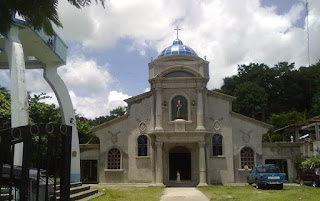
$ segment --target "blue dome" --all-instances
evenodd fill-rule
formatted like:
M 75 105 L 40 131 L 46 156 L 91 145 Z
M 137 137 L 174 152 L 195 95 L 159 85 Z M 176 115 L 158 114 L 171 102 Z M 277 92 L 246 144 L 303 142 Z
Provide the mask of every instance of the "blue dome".
M 197 56 L 197 53 L 191 48 L 185 45 L 183 45 L 182 41 L 179 39 L 175 39 L 173 42 L 172 46 L 170 46 L 164 49 L 158 57 L 161 57 L 169 55 L 190 55 Z

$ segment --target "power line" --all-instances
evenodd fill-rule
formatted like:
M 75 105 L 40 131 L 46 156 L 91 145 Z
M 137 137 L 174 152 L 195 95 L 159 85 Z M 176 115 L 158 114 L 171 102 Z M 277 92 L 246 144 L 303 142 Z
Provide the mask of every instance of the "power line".
M 306 23 L 307 35 L 308 51 L 308 62 L 310 68 L 310 44 L 309 29 L 308 17 L 309 13 L 308 4 L 308 0 L 306 0 Z

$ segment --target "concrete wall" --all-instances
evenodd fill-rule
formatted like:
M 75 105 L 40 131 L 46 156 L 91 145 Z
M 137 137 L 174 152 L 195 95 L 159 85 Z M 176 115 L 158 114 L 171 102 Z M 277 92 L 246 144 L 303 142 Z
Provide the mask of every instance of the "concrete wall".
M 290 182 L 294 182 L 297 178 L 297 172 L 295 166 L 295 161 L 302 157 L 300 150 L 304 143 L 292 142 L 294 143 L 288 142 L 281 142 L 277 143 L 263 143 L 262 146 L 262 157 L 263 163 L 261 164 L 264 164 L 266 159 L 283 159 L 287 161 L 288 173 L 288 179 Z
M 98 144 L 81 144 L 80 147 L 80 160 L 99 160 L 100 149 L 100 145 Z
M 245 147 L 250 147 L 254 152 L 254 165 L 263 164 L 262 153 L 262 135 L 266 133 L 268 130 L 267 126 L 262 123 L 255 120 L 235 113 L 231 113 L 232 117 L 232 124 L 233 144 L 233 148 L 234 156 L 233 154 L 234 164 L 234 168 L 235 182 L 246 182 L 246 175 L 251 170 L 246 170 L 241 167 L 240 154 L 241 149 Z
M 127 123 L 128 125 L 128 120 L 127 116 L 123 116 L 120 120 L 112 120 L 108 126 L 108 127 L 99 130 L 95 132 L 96 136 L 100 138 L 100 147 L 98 173 L 98 182 L 101 183 L 127 182 L 128 168 L 128 134 L 129 136 L 128 130 Z M 121 168 L 120 170 L 107 170 L 107 152 L 112 148 L 118 148 L 121 152 L 122 155 Z
M 206 107 L 205 112 L 205 127 L 211 134 L 206 137 L 207 144 L 206 148 L 207 162 L 207 180 L 209 184 L 213 184 L 230 183 L 234 182 L 233 160 L 233 152 L 232 148 L 233 144 L 231 122 L 230 112 L 231 108 L 230 102 L 221 98 L 210 95 L 204 100 L 207 100 L 205 107 Z M 212 136 L 216 133 L 221 134 L 223 138 L 222 145 L 223 151 L 222 149 L 223 155 L 219 156 L 212 156 Z
M 151 182 L 152 178 L 151 161 L 152 151 L 150 142 L 150 138 L 146 133 L 150 133 L 153 124 L 151 124 L 151 108 L 153 97 L 146 98 L 135 104 L 131 105 L 129 117 L 126 126 L 129 130 L 128 140 L 128 155 L 129 159 L 128 174 L 128 182 Z M 146 134 L 149 138 L 148 156 L 138 156 L 137 138 L 142 134 Z M 143 121 L 146 126 L 146 130 L 141 130 L 140 125 Z

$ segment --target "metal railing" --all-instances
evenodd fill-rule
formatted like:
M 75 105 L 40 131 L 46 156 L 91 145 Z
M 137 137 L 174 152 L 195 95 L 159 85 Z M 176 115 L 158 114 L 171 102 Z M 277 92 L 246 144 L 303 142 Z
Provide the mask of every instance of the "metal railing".
M 59 200 L 65 201 L 69 200 L 70 194 L 70 176 L 71 154 L 71 145 L 72 127 L 65 125 L 48 123 L 50 124 L 38 124 L 0 130 L 0 185 L 1 195 L 0 200 L 40 201 Z M 23 143 L 23 147 L 22 166 L 14 165 L 14 156 L 15 148 L 19 143 Z M 60 189 L 60 193 L 55 192 Z

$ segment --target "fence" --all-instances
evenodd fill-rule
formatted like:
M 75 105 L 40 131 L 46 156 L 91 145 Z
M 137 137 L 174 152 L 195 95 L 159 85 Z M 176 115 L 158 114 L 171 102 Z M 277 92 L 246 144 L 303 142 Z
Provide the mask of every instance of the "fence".
M 69 200 L 70 194 L 70 180 L 71 146 L 72 127 L 65 125 L 48 123 L 50 124 L 38 124 L 0 130 L 0 189 L 2 194 L 0 200 L 42 201 L 60 200 L 65 201 Z M 18 165 L 14 164 L 14 156 L 17 148 L 23 146 L 22 165 Z M 61 193 L 56 193 L 59 189 Z

